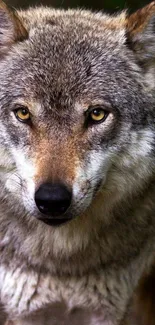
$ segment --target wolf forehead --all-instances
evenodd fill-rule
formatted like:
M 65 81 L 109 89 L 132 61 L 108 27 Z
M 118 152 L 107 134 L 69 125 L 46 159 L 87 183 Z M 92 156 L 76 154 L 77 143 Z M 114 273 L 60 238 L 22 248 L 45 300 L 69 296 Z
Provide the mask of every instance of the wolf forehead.
M 116 16 L 109 16 L 102 13 L 92 13 L 91 11 L 75 10 L 59 10 L 41 7 L 37 8 L 18 12 L 19 18 L 26 31 L 22 41 L 15 42 L 9 51 L 5 60 L 0 63 L 0 89 L 1 105 L 6 106 L 8 100 L 12 101 L 19 98 L 34 99 L 41 102 L 46 109 L 54 107 L 62 108 L 66 107 L 70 109 L 75 106 L 76 101 L 77 102 L 88 107 L 93 103 L 102 103 L 106 102 L 125 114 L 130 116 L 136 109 L 137 114 L 140 109 L 140 114 L 135 115 L 135 119 L 139 119 L 148 108 L 150 101 L 143 89 L 142 82 L 143 77 L 137 64 L 133 52 L 126 45 L 126 16 L 125 12 Z
M 109 16 L 100 12 L 101 13 L 95 13 L 88 10 L 87 11 L 78 9 L 74 10 L 60 10 L 48 8 L 42 7 L 19 12 L 19 14 L 22 20 L 30 34 L 37 32 L 37 30 L 47 36 L 47 41 L 49 38 L 50 44 L 60 42 L 64 42 L 64 46 L 70 43 L 74 44 L 80 43 L 81 46 L 83 42 L 93 46 L 96 40 L 95 47 L 101 47 L 105 44 L 111 48 L 116 48 L 112 45 L 118 43 L 124 43 L 124 34 L 126 18 L 126 14 L 124 11 L 122 14 L 115 16 Z M 43 41 L 43 37 L 39 40 Z
M 116 17 L 111 18 L 100 13 L 96 14 L 90 12 L 77 10 L 62 11 L 50 9 L 38 8 L 23 12 L 19 12 L 19 16 L 28 33 L 27 39 L 23 42 L 16 44 L 10 53 L 13 69 L 10 69 L 9 62 L 9 58 L 7 63 L 8 65 L 9 83 L 11 72 L 13 77 L 13 82 L 16 78 L 16 86 L 21 86 L 26 84 L 28 91 L 38 90 L 38 95 L 45 93 L 44 95 L 54 90 L 60 98 L 60 94 L 65 96 L 69 93 L 70 100 L 83 92 L 93 99 L 99 95 L 108 95 L 103 93 L 107 86 L 116 96 L 114 85 L 114 75 L 120 77 L 119 83 L 125 83 L 123 88 L 127 88 L 131 78 L 126 73 L 128 63 L 124 52 L 128 51 L 124 45 L 125 41 L 125 28 L 123 23 L 125 19 L 125 13 Z M 6 72 L 5 74 L 5 83 L 6 81 Z M 115 84 L 117 83 L 115 77 Z

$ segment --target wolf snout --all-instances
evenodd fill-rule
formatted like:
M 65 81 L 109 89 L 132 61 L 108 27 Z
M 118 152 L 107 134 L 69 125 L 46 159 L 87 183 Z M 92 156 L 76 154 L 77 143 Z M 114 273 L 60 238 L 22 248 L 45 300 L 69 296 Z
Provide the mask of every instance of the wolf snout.
M 66 222 L 71 220 L 64 215 L 68 209 L 71 204 L 72 196 L 72 192 L 63 184 L 61 184 L 43 183 L 36 192 L 35 195 L 35 202 L 38 209 L 42 214 L 42 217 L 38 219 L 50 225 L 58 225 Z

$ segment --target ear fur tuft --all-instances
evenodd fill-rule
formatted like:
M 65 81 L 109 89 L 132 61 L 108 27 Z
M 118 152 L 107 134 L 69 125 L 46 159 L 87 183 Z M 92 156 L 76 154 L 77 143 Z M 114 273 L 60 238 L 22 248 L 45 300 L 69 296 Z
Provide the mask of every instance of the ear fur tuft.
M 131 38 L 135 37 L 141 33 L 141 34 L 145 33 L 146 30 L 148 26 L 154 23 L 155 25 L 155 1 L 151 3 L 150 4 L 134 13 L 127 18 L 127 29 L 129 34 Z M 154 20 L 152 23 L 152 19 Z M 155 26 L 154 27 L 155 29 Z M 154 31 L 155 33 L 155 30 Z
M 127 43 L 133 51 L 139 64 L 144 70 L 147 79 L 151 87 L 151 88 L 155 88 L 155 1 L 127 17 L 126 21 L 126 25 Z
M 142 63 L 147 64 L 151 59 L 155 60 L 155 1 L 145 7 L 139 10 L 128 17 L 127 18 L 126 22 L 127 36 L 127 40 L 132 48 L 135 52 L 138 58 L 141 62 Z
M 22 23 L 19 18 L 17 13 L 13 10 L 8 7 L 4 2 L 0 0 L 0 52 L 5 52 L 13 43 L 24 40 L 25 39 L 28 37 L 28 34 Z

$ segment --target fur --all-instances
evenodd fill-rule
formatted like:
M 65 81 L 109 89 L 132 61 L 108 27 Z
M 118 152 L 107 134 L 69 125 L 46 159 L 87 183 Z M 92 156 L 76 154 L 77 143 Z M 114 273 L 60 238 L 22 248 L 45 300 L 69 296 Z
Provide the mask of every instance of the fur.
M 49 325 L 60 324 L 119 325 L 127 321 L 133 325 L 131 302 L 138 284 L 144 272 L 149 270 L 154 258 L 155 244 L 155 126 L 154 121 L 155 89 L 155 41 L 154 37 L 155 3 L 149 5 L 130 16 L 125 12 L 114 16 L 82 10 L 58 10 L 41 7 L 15 12 L 10 9 L 0 1 L 0 177 L 0 300 L 6 319 L 17 325 Z M 72 202 L 65 215 L 72 220 L 61 227 L 52 227 L 40 221 L 40 213 L 35 203 L 34 196 L 40 185 L 47 182 L 63 183 L 72 190 Z M 108 115 L 105 120 L 98 124 L 89 123 L 88 117 L 90 108 L 98 106 L 104 109 Z M 23 106 L 28 108 L 31 114 L 31 121 L 29 125 L 18 120 L 13 111 Z

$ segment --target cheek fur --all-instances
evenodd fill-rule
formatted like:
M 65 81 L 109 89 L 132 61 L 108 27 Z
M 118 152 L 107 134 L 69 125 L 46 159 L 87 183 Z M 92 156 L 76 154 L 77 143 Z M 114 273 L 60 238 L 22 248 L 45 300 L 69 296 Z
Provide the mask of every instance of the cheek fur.
M 83 200 L 84 199 L 88 201 L 88 197 L 89 198 L 89 202 L 91 201 L 92 197 L 98 186 L 98 184 L 105 183 L 106 179 L 107 172 L 110 166 L 110 158 L 108 154 L 102 152 L 92 151 L 87 157 L 86 162 L 85 160 L 81 166 L 76 169 L 76 176 L 74 181 L 73 190 L 74 199 L 77 200 L 80 198 Z

